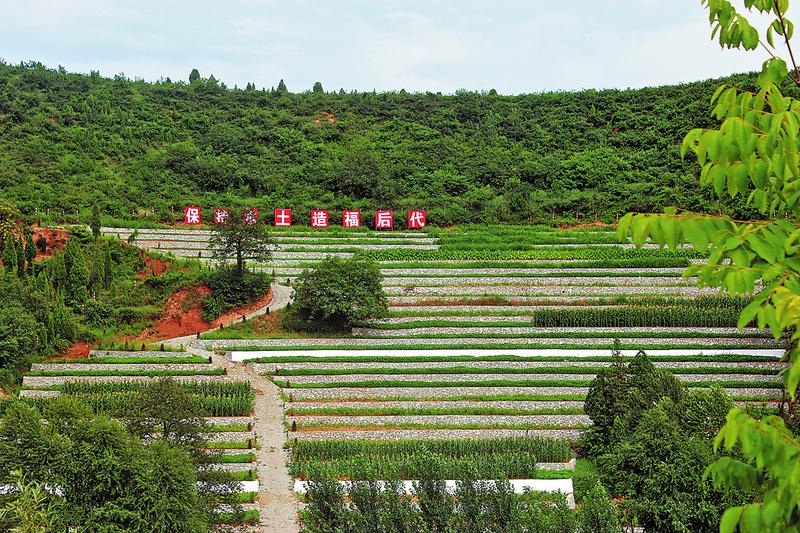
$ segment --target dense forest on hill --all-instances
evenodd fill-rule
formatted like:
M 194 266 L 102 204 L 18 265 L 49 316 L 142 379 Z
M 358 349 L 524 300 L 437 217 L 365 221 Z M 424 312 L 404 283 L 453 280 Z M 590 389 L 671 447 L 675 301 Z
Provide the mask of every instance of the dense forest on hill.
M 300 94 L 289 93 L 281 82 L 277 89 L 228 88 L 210 76 L 187 83 L 166 81 L 151 83 L 47 69 L 37 62 L 15 66 L 0 64 L 0 195 L 30 216 L 38 209 L 87 213 L 97 203 L 105 215 L 130 218 L 131 209 L 147 213 L 146 218 L 153 221 L 182 216 L 182 205 L 196 203 L 209 210 L 215 206 L 257 206 L 267 213 L 274 207 L 293 207 L 302 223 L 308 209 L 428 208 L 430 223 L 549 221 L 574 217 L 611 220 L 629 210 L 655 210 L 671 204 L 690 209 L 741 211 L 741 202 L 725 206 L 698 185 L 696 165 L 679 157 L 679 142 L 690 128 L 713 124 L 708 112 L 710 95 L 722 81 L 749 87 L 755 76 L 741 75 L 725 79 L 635 90 L 593 90 L 509 96 L 460 91 L 453 95 L 422 93 L 324 92 L 321 86 Z

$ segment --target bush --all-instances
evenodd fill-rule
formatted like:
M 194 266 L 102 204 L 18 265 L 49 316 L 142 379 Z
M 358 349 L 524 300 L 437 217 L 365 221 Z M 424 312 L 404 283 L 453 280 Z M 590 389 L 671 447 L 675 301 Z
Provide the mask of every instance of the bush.
M 286 327 L 297 329 L 307 329 L 325 331 L 342 331 L 364 320 L 383 317 L 387 312 L 387 301 L 381 285 L 382 278 L 379 267 L 375 262 L 355 257 L 345 260 L 334 257 L 328 257 L 320 262 L 313 271 L 304 271 L 299 278 L 300 285 L 297 289 L 295 303 L 287 317 Z
M 262 273 L 255 273 L 247 271 L 241 272 L 234 268 L 223 266 L 209 273 L 204 280 L 212 291 L 214 297 L 206 297 L 203 301 L 203 318 L 208 321 L 213 320 L 226 310 L 251 303 L 266 294 L 269 289 L 270 277 Z

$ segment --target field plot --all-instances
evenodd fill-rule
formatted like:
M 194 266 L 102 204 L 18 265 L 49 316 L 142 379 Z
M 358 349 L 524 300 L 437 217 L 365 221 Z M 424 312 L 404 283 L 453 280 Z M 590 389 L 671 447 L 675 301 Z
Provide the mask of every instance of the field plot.
M 574 463 L 570 445 L 591 422 L 582 408 L 592 378 L 610 363 L 613 344 L 627 359 L 643 348 L 655 364 L 673 373 L 689 387 L 720 387 L 737 402 L 769 402 L 781 398 L 780 362 L 783 344 L 757 328 L 736 329 L 737 316 L 748 300 L 696 287 L 696 280 L 682 276 L 686 268 L 701 261 L 693 250 L 632 249 L 607 230 L 554 230 L 542 227 L 470 227 L 452 230 L 431 230 L 415 245 L 385 249 L 363 248 L 354 252 L 379 262 L 389 303 L 388 317 L 354 327 L 351 336 L 332 338 L 237 337 L 235 330 L 206 335 L 198 342 L 207 349 L 228 351 L 233 361 L 253 360 L 253 368 L 280 386 L 285 400 L 285 423 L 291 449 L 291 471 L 301 492 L 306 479 L 318 474 L 349 481 L 371 477 L 414 481 L 432 454 L 442 479 L 458 480 L 467 468 L 476 469 L 485 480 L 499 477 L 531 481 L 570 477 Z M 316 249 L 299 250 L 294 243 L 293 256 L 279 255 L 265 269 L 274 270 L 277 281 L 289 282 L 325 254 Z M 343 241 L 335 253 L 342 253 L 350 236 L 337 231 L 324 238 Z M 567 452 L 550 455 L 549 447 Z M 380 236 L 383 240 L 409 238 Z
M 65 360 L 34 364 L 30 372 L 25 374 L 20 397 L 23 401 L 42 406 L 56 396 L 65 395 L 79 399 L 86 403 L 96 412 L 122 419 L 135 415 L 134 405 L 138 394 L 150 380 L 168 376 L 176 380 L 191 396 L 209 431 L 203 435 L 209 463 L 207 469 L 229 471 L 239 484 L 245 522 L 258 521 L 258 511 L 252 501 L 252 495 L 258 491 L 258 481 L 255 449 L 258 445 L 258 437 L 252 430 L 252 416 L 254 396 L 250 383 L 232 381 L 225 374 L 224 369 L 211 363 L 209 358 L 197 356 L 185 351 L 127 351 L 93 350 L 89 358 Z M 221 505 L 216 511 L 229 514 L 231 509 Z M 204 479 L 201 471 L 197 479 Z

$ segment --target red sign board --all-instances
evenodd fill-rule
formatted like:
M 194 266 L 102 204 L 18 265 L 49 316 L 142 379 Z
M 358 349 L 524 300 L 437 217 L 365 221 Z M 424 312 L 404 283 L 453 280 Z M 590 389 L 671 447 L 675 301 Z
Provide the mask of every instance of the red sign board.
M 328 210 L 311 210 L 311 227 L 316 228 L 328 228 Z
M 407 220 L 409 229 L 420 229 L 426 227 L 426 210 L 409 210 Z
M 259 212 L 257 208 L 248 208 L 243 211 L 242 222 L 246 225 L 255 225 L 258 221 L 259 216 Z
M 198 206 L 185 206 L 184 213 L 184 223 L 190 225 L 197 225 L 201 224 L 201 208 Z
M 215 208 L 214 211 L 214 219 L 213 219 L 216 224 L 229 224 L 230 220 L 230 211 L 227 209 Z
M 380 211 L 376 211 L 375 216 L 375 225 L 376 229 L 393 229 L 393 215 L 391 210 L 384 210 Z
M 345 228 L 356 228 L 360 227 L 361 223 L 361 212 L 357 210 L 344 210 L 342 216 L 342 226 Z
M 275 209 L 274 224 L 276 226 L 292 226 L 292 209 Z

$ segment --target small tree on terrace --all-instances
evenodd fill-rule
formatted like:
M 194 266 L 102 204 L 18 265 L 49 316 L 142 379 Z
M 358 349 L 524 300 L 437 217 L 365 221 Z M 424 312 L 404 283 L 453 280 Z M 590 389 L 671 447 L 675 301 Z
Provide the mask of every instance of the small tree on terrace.
M 96 203 L 92 208 L 90 223 L 92 234 L 95 240 L 100 237 L 101 229 L 101 223 L 100 212 Z
M 382 278 L 378 266 L 373 262 L 354 257 L 345 261 L 336 257 L 328 257 L 320 262 L 313 271 L 304 271 L 299 280 L 300 284 L 293 309 L 293 316 L 302 322 L 301 326 L 314 329 L 333 330 L 343 330 L 359 322 L 372 318 L 380 318 L 387 313 L 387 301 L 381 285 Z
M 227 262 L 228 258 L 234 257 L 236 261 L 236 272 L 240 277 L 244 276 L 246 260 L 265 262 L 271 260 L 274 243 L 266 226 L 258 223 L 248 224 L 245 220 L 245 211 L 231 211 L 227 223 L 215 224 L 213 233 L 210 240 L 213 251 L 213 257 L 218 263 L 223 264 Z

